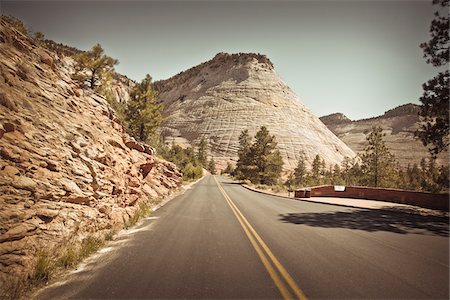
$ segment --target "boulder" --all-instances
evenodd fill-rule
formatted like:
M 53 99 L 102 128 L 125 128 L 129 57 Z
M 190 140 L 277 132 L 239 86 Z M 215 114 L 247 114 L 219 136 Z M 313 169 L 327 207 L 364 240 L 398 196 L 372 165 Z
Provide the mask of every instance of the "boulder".
M 154 161 L 152 160 L 147 160 L 147 162 L 143 164 L 140 165 L 140 171 L 143 176 L 143 178 L 147 178 L 146 177 L 152 169 L 154 165 Z
M 128 186 L 130 187 L 139 188 L 141 185 L 138 179 L 134 177 L 130 177 L 132 178 L 129 178 Z
M 53 66 L 53 60 L 51 56 L 44 50 L 40 48 L 36 48 L 38 49 L 35 49 L 36 54 L 38 55 L 41 62 L 51 67 Z
M 121 143 L 114 139 L 108 139 L 108 143 L 113 146 L 119 148 L 123 150 L 125 150 L 125 149 Z
M 50 170 L 50 171 L 59 172 L 61 169 L 58 162 L 56 161 L 47 159 L 45 162 L 46 162 L 46 168 Z
M 125 141 L 125 144 L 128 148 L 136 150 L 140 152 L 144 152 L 145 150 L 145 148 L 143 144 L 138 142 L 133 138 L 132 138 Z
M 83 193 L 79 186 L 73 181 L 69 179 L 63 178 L 62 179 L 61 177 L 60 182 L 62 185 L 64 190 L 71 193 L 76 194 L 81 194 Z
M 71 203 L 83 205 L 89 205 L 91 200 L 91 197 L 86 195 L 80 194 L 74 194 L 70 195 L 65 197 L 64 196 L 62 200 L 66 202 Z
M 15 176 L 12 183 L 12 186 L 16 188 L 33 192 L 36 190 L 37 184 L 34 180 L 28 177 L 24 176 Z
M 7 122 L 6 121 L 3 125 L 3 127 L 6 133 L 15 131 L 16 127 L 13 123 Z
M 20 172 L 17 168 L 13 166 L 8 165 L 1 171 L 2 175 L 5 175 L 12 178 L 16 175 L 19 175 L 20 173 Z
M 5 242 L 10 241 L 19 240 L 23 238 L 29 234 L 29 232 L 36 230 L 37 226 L 31 223 L 26 222 L 10 229 L 5 233 L 1 235 L 0 236 L 0 242 Z
M 156 150 L 154 148 L 145 144 L 144 145 L 144 152 L 148 154 L 153 156 L 154 154 L 155 156 Z
M 0 105 L 1 105 L 7 108 L 12 111 L 17 111 L 17 108 L 15 104 L 9 98 L 5 93 L 1 93 L 0 91 Z

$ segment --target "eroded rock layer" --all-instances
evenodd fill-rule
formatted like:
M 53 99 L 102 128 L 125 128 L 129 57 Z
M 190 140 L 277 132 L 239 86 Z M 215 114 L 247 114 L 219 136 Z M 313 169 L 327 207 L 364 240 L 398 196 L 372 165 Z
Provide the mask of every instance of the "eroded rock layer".
M 68 60 L 40 46 L 2 21 L 0 27 L 0 282 L 8 276 L 16 277 L 29 274 L 35 262 L 34 254 L 41 250 L 48 250 L 74 239 L 80 239 L 90 234 L 101 234 L 115 228 L 120 228 L 136 211 L 141 203 L 147 202 L 154 203 L 181 184 L 181 175 L 174 165 L 156 158 L 151 147 L 136 142 L 125 133 L 122 126 L 104 99 L 89 91 L 81 89 L 71 80 Z
M 314 115 L 304 106 L 290 88 L 278 77 L 271 62 L 267 57 L 257 54 L 233 54 L 219 53 L 211 60 L 179 74 L 167 80 L 157 82 L 156 86 L 159 91 L 159 97 L 165 106 L 164 112 L 165 118 L 162 128 L 162 133 L 168 142 L 174 141 L 194 145 L 204 138 L 209 142 L 210 154 L 218 161 L 237 160 L 238 137 L 242 130 L 248 129 L 253 136 L 261 126 L 266 126 L 270 132 L 276 136 L 278 147 L 283 157 L 286 169 L 294 169 L 300 152 L 304 151 L 308 160 L 312 161 L 315 155 L 319 154 L 328 165 L 340 163 L 345 156 L 352 157 L 356 154 L 341 141 Z

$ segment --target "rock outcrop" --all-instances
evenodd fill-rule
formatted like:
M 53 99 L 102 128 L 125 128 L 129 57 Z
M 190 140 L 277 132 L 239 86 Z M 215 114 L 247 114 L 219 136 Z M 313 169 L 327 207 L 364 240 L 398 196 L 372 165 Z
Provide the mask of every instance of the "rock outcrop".
M 278 77 L 271 62 L 266 56 L 257 54 L 233 54 L 219 53 L 211 60 L 192 68 L 169 79 L 154 83 L 159 92 L 159 98 L 164 104 L 164 120 L 162 126 L 162 133 L 168 142 L 172 141 L 194 145 L 204 138 L 208 141 L 210 154 L 218 162 L 222 162 L 222 166 L 229 160 L 237 161 L 238 137 L 243 130 L 248 129 L 253 136 L 261 126 L 266 126 L 270 132 L 276 136 L 278 146 L 285 163 L 285 169 L 295 169 L 300 151 L 304 151 L 310 163 L 317 153 L 324 159 L 328 165 L 340 163 L 345 156 L 353 157 L 355 153 L 341 141 L 315 116 L 304 106 L 290 88 Z
M 182 176 L 175 166 L 154 156 L 154 151 L 151 147 L 138 143 L 125 133 L 123 128 L 104 98 L 81 88 L 70 78 L 70 63 L 56 54 L 40 46 L 2 20 L 0 24 L 0 283 L 8 276 L 16 277 L 29 274 L 35 262 L 34 254 L 41 249 L 48 250 L 71 239 L 81 239 L 89 234 L 101 234 L 113 229 L 122 227 L 136 212 L 140 204 L 154 202 L 167 195 L 181 184 Z
M 420 126 L 420 122 L 418 114 L 419 110 L 419 106 L 414 104 L 405 104 L 385 112 L 384 115 L 372 118 L 352 121 L 341 113 L 337 113 L 325 116 L 320 118 L 323 123 L 355 152 L 362 152 L 367 144 L 366 138 L 374 126 L 379 126 L 383 128 L 383 131 L 386 135 L 384 139 L 388 147 L 402 167 L 406 167 L 410 164 L 419 163 L 422 158 L 429 158 L 430 156 L 426 147 L 418 140 L 414 137 L 414 133 Z M 448 152 L 441 154 L 437 160 L 438 164 L 448 165 Z

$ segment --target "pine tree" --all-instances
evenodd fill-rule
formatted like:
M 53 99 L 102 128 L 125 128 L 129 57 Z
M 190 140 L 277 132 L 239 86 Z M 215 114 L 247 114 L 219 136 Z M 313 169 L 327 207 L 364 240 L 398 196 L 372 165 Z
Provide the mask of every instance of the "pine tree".
M 402 188 L 406 189 L 418 191 L 421 190 L 421 183 L 423 175 L 417 164 L 413 164 L 411 168 L 408 164 L 408 167 L 406 171 L 406 175 L 408 183 L 408 186 Z
M 307 175 L 306 162 L 305 154 L 302 150 L 299 155 L 299 159 L 298 159 L 296 168 L 294 169 L 293 178 L 293 184 L 296 186 L 303 186 L 304 184 L 306 173 Z
M 430 32 L 431 38 L 429 42 L 420 45 L 424 52 L 424 56 L 429 63 L 436 67 L 446 67 L 445 71 L 441 72 L 434 78 L 423 84 L 424 93 L 420 99 L 422 103 L 419 114 L 424 123 L 415 135 L 423 142 L 425 146 L 433 145 L 429 150 L 431 155 L 435 157 L 439 153 L 447 149 L 450 144 L 449 133 L 449 78 L 450 76 L 448 68 L 449 58 L 449 17 L 448 0 L 433 0 L 433 4 L 437 4 L 441 6 L 442 13 L 438 11 L 435 14 L 435 19 L 431 22 Z
M 199 143 L 198 146 L 197 158 L 200 164 L 205 168 L 206 168 L 208 163 L 207 160 L 207 144 L 205 139 L 203 138 L 202 138 Z
M 342 172 L 340 166 L 337 164 L 335 164 L 332 171 L 332 180 L 331 184 L 336 185 L 340 185 L 345 184 L 344 181 Z
M 96 44 L 91 50 L 79 53 L 73 57 L 76 63 L 75 66 L 75 72 L 73 78 L 78 81 L 82 84 L 87 84 L 92 89 L 101 84 L 104 79 L 105 74 L 109 73 L 114 71 L 114 66 L 118 64 L 118 60 L 110 57 L 104 54 L 104 51 L 100 44 Z
M 249 179 L 251 177 L 252 169 L 251 165 L 253 160 L 251 156 L 250 150 L 251 144 L 251 138 L 249 135 L 248 130 L 243 130 L 240 135 L 239 138 L 238 159 L 235 171 L 236 173 L 236 177 L 241 180 L 245 179 Z
M 223 173 L 228 174 L 233 174 L 234 170 L 232 164 L 229 162 L 228 161 L 226 167 L 223 172 Z
M 162 103 L 157 103 L 156 97 L 156 93 L 151 84 L 152 78 L 148 73 L 143 81 L 135 86 L 130 94 L 130 100 L 128 101 L 125 114 L 129 133 L 137 139 L 144 142 L 150 142 L 154 139 L 158 139 L 157 133 L 160 124 L 162 120 L 162 116 L 161 112 L 163 107 Z
M 216 167 L 215 162 L 213 158 L 211 158 L 211 159 L 208 163 L 208 171 L 213 175 L 217 174 L 216 173 Z
M 250 156 L 254 159 L 253 163 L 256 168 L 256 176 L 252 179 L 263 184 L 274 184 L 279 178 L 281 174 L 283 162 L 279 151 L 275 149 L 277 144 L 275 140 L 275 136 L 271 135 L 265 126 L 262 126 L 255 136 L 255 140 L 250 149 Z
M 320 155 L 317 154 L 314 159 L 312 163 L 311 170 L 311 180 L 310 184 L 315 185 L 320 185 L 321 183 L 322 164 L 322 160 L 320 156 Z
M 279 150 L 275 150 L 266 157 L 266 165 L 261 173 L 260 179 L 260 183 L 268 185 L 272 185 L 277 184 L 281 174 L 283 165 L 283 160 Z
M 374 127 L 367 138 L 368 143 L 369 143 L 361 157 L 362 161 L 362 169 L 366 179 L 366 185 L 377 187 L 381 186 L 384 187 L 391 187 L 394 181 L 396 173 L 396 162 L 394 156 L 391 154 L 384 141 L 381 127 Z
M 251 144 L 251 138 L 248 133 L 248 130 L 242 131 L 239 139 L 238 160 L 236 168 L 237 177 L 240 179 L 248 179 L 254 183 L 258 183 L 270 185 L 277 183 L 281 174 L 283 162 L 280 152 L 276 148 L 276 144 L 275 137 L 270 134 L 266 127 L 262 126 L 255 136 L 255 140 L 253 144 Z

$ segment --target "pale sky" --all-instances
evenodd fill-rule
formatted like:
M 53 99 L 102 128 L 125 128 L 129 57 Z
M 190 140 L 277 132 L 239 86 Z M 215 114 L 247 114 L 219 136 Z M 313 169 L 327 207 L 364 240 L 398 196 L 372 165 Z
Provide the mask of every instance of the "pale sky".
M 135 80 L 142 80 L 147 72 L 156 80 L 168 78 L 182 71 L 212 58 L 217 52 L 255 52 L 267 55 L 274 64 L 276 72 L 294 91 L 306 106 L 319 116 L 335 112 L 342 112 L 352 119 L 366 118 L 382 114 L 393 107 L 410 102 L 419 104 L 418 100 L 422 92 L 421 85 L 436 74 L 437 70 L 425 63 L 419 44 L 429 40 L 428 30 L 436 8 L 430 1 L 332 1 L 144 1 L 64 1 L 10 1 L 0 0 L 0 13 L 15 16 L 21 19 L 34 31 L 43 31 L 47 38 L 86 50 L 98 42 L 102 45 L 107 54 L 120 60 L 117 71 Z

